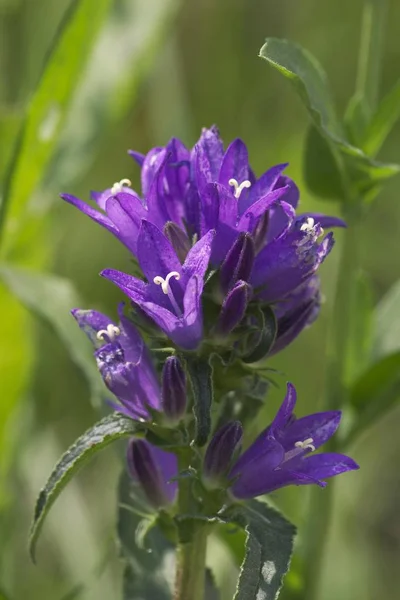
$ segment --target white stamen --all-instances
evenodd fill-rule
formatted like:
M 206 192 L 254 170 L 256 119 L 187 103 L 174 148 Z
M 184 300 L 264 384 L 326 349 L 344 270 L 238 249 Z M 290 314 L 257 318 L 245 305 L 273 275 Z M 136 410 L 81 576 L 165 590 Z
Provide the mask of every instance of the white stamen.
M 313 218 L 312 217 L 308 217 L 306 222 L 301 225 L 300 230 L 303 231 L 310 233 L 312 233 L 314 228 L 315 222 Z
M 169 281 L 172 277 L 178 280 L 180 279 L 180 275 L 177 271 L 173 271 L 169 273 L 168 273 L 165 279 L 160 276 L 158 276 L 154 277 L 153 282 L 157 285 L 161 285 L 162 290 L 165 295 L 168 295 L 169 289 Z
M 96 337 L 100 340 L 108 341 L 113 342 L 115 339 L 115 337 L 119 336 L 121 333 L 120 329 L 116 326 L 112 324 L 108 324 L 106 329 L 100 330 L 97 333 Z
M 121 192 L 123 187 L 126 186 L 131 187 L 132 185 L 131 181 L 129 179 L 125 178 L 117 182 L 115 182 L 111 188 L 111 193 L 114 195 Z
M 240 195 L 244 188 L 250 188 L 252 183 L 248 180 L 244 180 L 240 185 L 237 180 L 233 178 L 232 178 L 227 182 L 230 186 L 234 187 L 235 191 L 234 190 L 234 195 L 236 199 L 239 199 Z
M 315 447 L 313 444 L 313 438 L 307 438 L 306 440 L 302 441 L 298 441 L 294 444 L 296 448 L 300 448 L 303 450 L 310 449 L 311 451 L 315 451 Z

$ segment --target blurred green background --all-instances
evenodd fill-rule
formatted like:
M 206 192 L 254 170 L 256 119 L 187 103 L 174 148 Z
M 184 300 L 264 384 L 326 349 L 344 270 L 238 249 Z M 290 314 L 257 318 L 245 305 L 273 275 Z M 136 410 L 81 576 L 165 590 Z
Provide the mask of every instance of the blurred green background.
M 100 190 L 127 176 L 138 190 L 138 170 L 125 151 L 130 147 L 144 152 L 176 135 L 192 146 L 202 127 L 217 123 L 226 142 L 240 135 L 248 145 L 253 166 L 258 174 L 275 163 L 290 161 L 288 174 L 300 184 L 302 209 L 338 213 L 338 207 L 309 196 L 302 179 L 302 147 L 308 122 L 306 113 L 288 83 L 256 56 L 266 36 L 287 37 L 314 52 L 326 69 L 341 113 L 354 90 L 362 8 L 362 0 L 328 2 L 288 0 L 103 0 L 94 3 L 75 40 L 93 38 L 89 60 L 79 54 L 75 71 L 66 70 L 76 48 L 72 35 L 53 84 L 54 95 L 68 85 L 74 93 L 54 156 L 39 187 L 29 198 L 21 192 L 35 178 L 31 169 L 41 149 L 33 147 L 25 169 L 20 172 L 21 227 L 7 258 L 15 264 L 43 269 L 72 281 L 84 307 L 94 307 L 113 314 L 120 292 L 97 274 L 104 267 L 129 270 L 129 253 L 106 232 L 57 198 L 61 190 L 87 198 L 90 189 Z M 98 418 L 99 411 L 92 407 L 87 381 L 53 328 L 40 319 L 32 319 L 4 287 L 0 288 L 2 335 L 0 348 L 1 384 L 0 414 L 4 432 L 0 459 L 2 478 L 0 521 L 0 599 L 3 588 L 8 600 L 65 600 L 79 597 L 85 600 L 119 599 L 121 569 L 114 538 L 116 508 L 115 483 L 122 465 L 111 449 L 92 462 L 67 488 L 52 510 L 39 545 L 37 567 L 30 562 L 27 551 L 27 536 L 35 498 L 58 457 L 72 441 Z M 335 490 L 335 514 L 325 568 L 322 600 L 396 600 L 400 587 L 400 468 L 400 410 L 399 406 L 362 437 L 350 453 L 361 464 L 361 471 L 341 477 Z M 271 363 L 299 387 L 298 415 L 315 409 L 324 388 L 326 335 L 338 272 L 337 267 L 343 235 L 360 235 L 362 266 L 370 277 L 376 302 L 400 276 L 399 235 L 400 226 L 399 179 L 393 179 L 378 198 L 359 232 L 337 232 L 337 246 L 322 269 L 323 291 L 326 298 L 319 321 Z M 69 6 L 79 11 L 79 3 L 60 0 L 0 0 L 0 167 L 3 171 L 12 151 L 22 113 L 33 93 L 57 30 Z M 399 78 L 400 52 L 400 2 L 391 0 L 385 46 L 382 88 L 385 92 Z M 308 489 L 297 488 L 274 493 L 273 499 L 301 529 L 305 524 Z M 225 599 L 231 598 L 236 569 L 227 548 L 216 540 L 210 545 L 210 562 L 219 563 Z M 400 125 L 396 126 L 383 148 L 382 159 L 400 162 Z M 271 393 L 261 421 L 266 424 L 283 394 L 283 389 Z M 58 118 L 56 103 L 41 125 L 44 140 Z M 286 593 L 296 589 L 296 572 L 291 575 Z M 11 222 L 6 232 L 11 238 L 16 224 Z M 68 288 L 65 303 L 70 308 L 72 299 Z

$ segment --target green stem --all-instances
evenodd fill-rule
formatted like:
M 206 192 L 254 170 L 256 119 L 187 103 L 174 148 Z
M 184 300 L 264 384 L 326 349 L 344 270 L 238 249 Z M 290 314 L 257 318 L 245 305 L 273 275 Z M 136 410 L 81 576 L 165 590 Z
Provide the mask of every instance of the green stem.
M 191 533 L 190 541 L 180 542 L 177 551 L 177 563 L 174 600 L 204 600 L 205 586 L 205 566 L 207 543 L 207 538 L 209 531 L 207 526 L 208 525 L 198 522 Z M 188 515 L 193 512 L 192 507 L 194 499 L 192 492 L 192 480 L 189 478 L 181 478 L 179 481 L 178 496 L 178 506 L 180 515 Z M 183 453 L 178 458 L 178 462 L 179 472 L 186 470 L 188 468 L 190 460 L 189 454 Z
M 200 524 L 193 533 L 193 537 L 191 541 L 179 544 L 177 559 L 177 568 L 174 600 L 204 600 L 205 588 L 205 563 L 207 544 L 208 529 L 206 525 Z
M 378 98 L 381 70 L 383 47 L 388 4 L 387 0 L 365 0 L 362 23 L 362 27 L 359 56 L 357 83 L 357 90 L 361 96 L 366 100 L 366 104 L 372 113 L 376 109 Z
M 327 384 L 322 410 L 333 410 L 340 409 L 346 398 L 346 390 L 344 380 L 345 372 L 347 339 L 351 315 L 350 310 L 354 279 L 357 271 L 358 263 L 358 235 L 356 219 L 349 214 L 346 219 L 350 229 L 344 234 L 344 240 L 338 274 L 338 278 L 328 351 L 328 361 Z M 321 573 L 329 532 L 334 486 L 331 480 L 323 492 L 315 485 L 311 490 L 309 516 L 306 533 L 304 597 L 308 600 L 318 600 Z M 337 437 L 333 436 L 324 447 L 325 452 L 333 452 L 337 450 Z

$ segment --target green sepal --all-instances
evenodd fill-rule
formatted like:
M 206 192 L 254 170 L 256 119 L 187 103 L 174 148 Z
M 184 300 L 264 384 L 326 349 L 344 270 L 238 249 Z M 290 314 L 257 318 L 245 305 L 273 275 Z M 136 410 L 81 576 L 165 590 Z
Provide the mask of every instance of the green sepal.
M 31 529 L 29 547 L 32 560 L 35 560 L 35 554 L 36 544 L 44 521 L 52 505 L 63 489 L 70 480 L 89 459 L 111 443 L 120 439 L 130 437 L 144 430 L 142 425 L 118 413 L 113 413 L 100 421 L 79 438 L 75 442 L 61 458 L 55 467 L 48 480 L 38 497 L 35 508 L 34 517 Z
M 268 306 L 264 308 L 260 307 L 258 311 L 261 319 L 261 328 L 260 332 L 253 335 L 257 335 L 257 341 L 253 347 L 251 352 L 242 357 L 242 361 L 249 364 L 260 361 L 267 356 L 274 344 L 277 334 L 277 321 L 273 309 Z
M 213 397 L 213 382 L 212 378 L 213 370 L 209 359 L 189 356 L 186 360 L 187 369 L 191 383 L 193 394 L 193 411 L 195 419 L 195 434 L 194 441 L 196 445 L 203 446 L 207 442 L 211 429 L 211 408 Z

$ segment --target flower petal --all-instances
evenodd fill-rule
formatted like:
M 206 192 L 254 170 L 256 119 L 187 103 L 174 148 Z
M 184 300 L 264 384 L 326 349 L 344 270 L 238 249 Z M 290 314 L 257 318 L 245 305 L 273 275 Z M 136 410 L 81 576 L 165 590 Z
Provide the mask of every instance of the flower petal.
M 310 438 L 313 440 L 312 445 L 317 449 L 333 436 L 339 426 L 341 418 L 341 411 L 327 411 L 306 416 L 298 419 L 288 426 L 279 440 L 282 444 L 286 452 L 295 447 L 295 442 L 304 441 Z
M 128 150 L 128 154 L 132 157 L 139 166 L 142 167 L 145 159 L 145 155 L 137 151 L 133 150 Z
M 219 173 L 218 181 L 227 188 L 231 190 L 229 180 L 233 178 L 237 181 L 239 185 L 245 180 L 249 180 L 249 166 L 248 151 L 246 145 L 241 139 L 237 138 L 229 145 L 224 155 Z M 245 193 L 243 189 L 242 194 Z M 233 195 L 234 190 L 232 190 Z
M 166 278 L 169 273 L 176 272 L 181 276 L 182 270 L 179 260 L 170 242 L 158 228 L 148 221 L 143 220 L 139 234 L 137 252 L 139 264 L 143 272 L 149 283 L 149 291 L 153 297 L 162 305 L 167 306 L 166 301 L 167 296 L 163 292 L 160 286 L 154 283 L 154 278 L 159 277 Z M 182 282 L 171 278 L 169 284 L 174 293 L 182 290 Z M 181 298 L 177 298 L 178 304 Z
M 206 184 L 212 182 L 217 182 L 224 152 L 222 140 L 220 139 L 218 128 L 214 126 L 209 129 L 203 129 L 200 139 L 194 147 L 192 161 L 195 166 L 195 176 L 200 193 Z
M 284 163 L 275 166 L 266 171 L 251 187 L 248 191 L 247 197 L 244 195 L 239 197 L 239 206 L 240 214 L 242 214 L 246 211 L 248 207 L 255 203 L 260 198 L 266 196 L 269 192 L 273 190 L 282 172 L 288 165 L 288 163 Z
M 106 315 L 97 311 L 80 309 L 77 308 L 70 311 L 73 317 L 74 317 L 80 327 L 95 347 L 98 348 L 102 346 L 104 342 L 97 338 L 97 333 L 101 330 L 107 330 L 108 325 L 115 325 L 115 323 Z
M 215 236 L 215 230 L 210 230 L 207 234 L 202 237 L 190 250 L 183 265 L 182 270 L 185 275 L 186 281 L 194 275 L 196 275 L 202 280 L 203 280 L 208 267 L 211 254 L 213 241 Z
M 231 491 L 236 498 L 248 498 L 257 496 L 264 493 L 268 486 L 269 479 L 273 470 L 281 464 L 284 454 L 282 446 L 275 440 L 270 438 L 264 441 L 264 452 L 261 453 L 252 446 L 240 457 L 231 470 L 229 476 L 233 478 L 237 477 L 231 487 Z
M 311 455 L 301 461 L 299 466 L 296 465 L 296 472 L 305 475 L 312 477 L 318 480 L 322 480 L 350 470 L 355 470 L 359 469 L 359 465 L 351 458 L 345 455 L 334 453 L 322 453 L 320 454 Z
M 334 227 L 348 228 L 346 222 L 340 218 L 335 216 L 330 216 L 319 213 L 308 212 L 310 213 L 304 213 L 298 217 L 313 218 L 315 222 L 319 223 L 324 229 L 328 229 Z
M 93 220 L 101 225 L 118 237 L 119 237 L 117 229 L 110 219 L 78 198 L 72 195 L 68 194 L 60 194 L 61 198 L 70 204 L 74 206 L 79 210 L 88 216 Z
M 284 187 L 268 193 L 268 194 L 258 200 L 247 209 L 240 219 L 237 227 L 238 231 L 244 231 L 253 232 L 260 218 L 286 194 L 288 188 Z
M 148 296 L 147 284 L 144 282 L 132 276 L 114 269 L 105 269 L 99 274 L 103 277 L 109 280 L 116 285 L 131 299 L 138 304 L 147 300 Z

